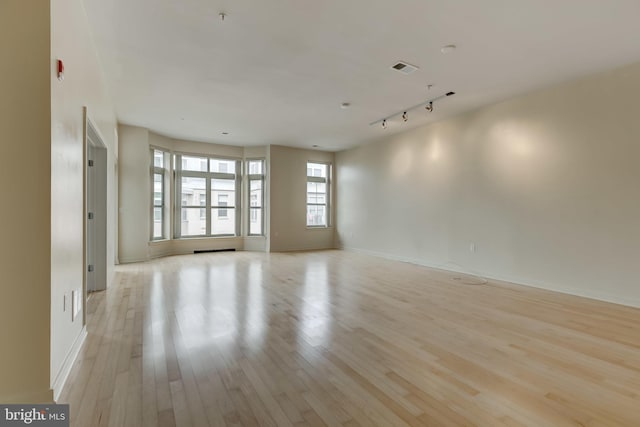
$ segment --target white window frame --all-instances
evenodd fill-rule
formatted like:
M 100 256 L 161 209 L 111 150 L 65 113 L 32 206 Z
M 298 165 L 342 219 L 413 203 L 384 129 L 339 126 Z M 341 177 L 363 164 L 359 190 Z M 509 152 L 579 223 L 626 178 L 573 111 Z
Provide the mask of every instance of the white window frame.
M 247 218 L 247 236 L 265 236 L 265 190 L 266 162 L 264 158 L 248 158 L 245 163 L 246 167 L 246 173 L 248 178 L 247 187 L 247 198 L 246 200 L 248 213 Z M 251 181 L 257 181 L 261 182 L 262 193 L 262 197 L 259 201 L 259 206 L 253 207 L 251 205 Z M 262 211 L 261 220 L 261 228 L 260 226 L 261 233 L 251 233 L 251 215 L 253 211 L 259 209 Z M 249 167 L 250 162 L 261 162 L 262 165 L 261 170 L 261 174 L 252 174 Z
M 169 217 L 170 211 L 168 207 L 169 194 L 168 190 L 170 187 L 169 179 L 170 175 L 170 154 L 168 150 L 162 148 L 150 146 L 150 178 L 151 182 L 150 237 L 151 241 L 167 240 L 169 235 Z M 161 208 L 162 215 L 161 222 L 162 235 L 158 237 L 154 236 L 155 222 L 155 208 Z M 155 174 L 161 175 L 162 188 L 161 192 L 162 196 L 162 200 L 161 204 L 156 204 L 155 191 Z M 155 166 L 155 152 L 157 151 L 163 154 L 163 167 Z
M 176 201 L 175 208 L 174 239 L 217 237 L 233 237 L 240 236 L 241 212 L 240 202 L 241 198 L 241 192 L 242 164 L 241 159 L 191 153 L 175 153 L 174 158 L 175 181 Z M 182 208 L 203 208 L 200 204 L 191 206 L 182 206 L 182 177 L 205 178 L 206 210 L 206 227 L 205 234 L 189 235 L 183 235 L 181 230 L 182 226 Z M 213 219 L 212 210 L 221 208 L 232 209 L 235 214 L 235 229 L 233 234 L 212 234 L 212 227 Z M 229 200 L 229 206 L 218 206 L 217 201 L 215 205 L 212 204 L 211 195 L 212 188 L 211 183 L 212 179 L 233 180 L 234 184 L 235 199 Z M 199 171 L 187 171 L 182 169 L 182 156 L 207 158 L 207 172 Z M 216 160 L 221 161 L 235 161 L 235 173 L 210 172 L 212 161 Z M 227 209 L 227 216 L 229 212 Z
M 306 220 L 305 220 L 307 228 L 327 228 L 331 226 L 330 199 L 331 201 L 331 186 L 332 164 L 327 162 L 308 160 L 306 169 L 307 171 L 307 184 L 310 182 L 325 183 L 326 192 L 325 203 L 308 203 L 308 184 L 305 188 L 305 195 L 306 207 L 305 212 Z M 308 210 L 309 206 L 325 206 L 326 218 L 326 223 L 322 225 L 310 225 L 308 222 Z M 309 176 L 309 164 L 318 164 L 326 166 L 326 177 Z M 312 169 L 311 168 L 313 174 L 313 167 Z

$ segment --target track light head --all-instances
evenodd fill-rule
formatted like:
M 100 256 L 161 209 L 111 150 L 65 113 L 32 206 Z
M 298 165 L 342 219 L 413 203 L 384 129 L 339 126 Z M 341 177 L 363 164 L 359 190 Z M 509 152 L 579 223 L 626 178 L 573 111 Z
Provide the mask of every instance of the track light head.
M 429 112 L 433 112 L 433 103 L 432 101 L 428 103 L 425 107 L 425 109 Z
M 406 122 L 408 121 L 408 116 L 406 110 L 404 113 L 403 111 L 402 118 L 405 123 Z
M 382 121 L 382 128 L 385 129 L 387 128 L 387 124 L 386 119 Z

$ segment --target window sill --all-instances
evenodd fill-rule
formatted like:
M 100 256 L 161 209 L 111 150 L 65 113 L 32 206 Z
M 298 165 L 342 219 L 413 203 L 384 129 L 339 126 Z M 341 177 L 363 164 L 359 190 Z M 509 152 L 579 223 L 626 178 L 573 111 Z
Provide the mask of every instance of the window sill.
M 154 246 L 152 245 L 160 244 L 168 242 L 183 241 L 205 240 L 218 239 L 239 239 L 243 238 L 242 236 L 224 235 L 219 236 L 202 236 L 184 237 L 169 239 L 157 240 L 149 241 L 148 244 Z M 258 237 L 260 236 L 255 236 Z
M 328 230 L 333 229 L 333 226 L 306 226 L 306 229 L 309 230 Z
M 160 244 L 164 243 L 169 242 L 172 240 L 170 239 L 155 239 L 157 240 L 152 240 L 147 243 L 150 245 Z
M 242 238 L 242 236 L 228 235 L 220 235 L 216 236 L 189 236 L 174 238 L 173 240 L 179 241 L 183 241 L 200 240 L 221 239 L 237 239 Z

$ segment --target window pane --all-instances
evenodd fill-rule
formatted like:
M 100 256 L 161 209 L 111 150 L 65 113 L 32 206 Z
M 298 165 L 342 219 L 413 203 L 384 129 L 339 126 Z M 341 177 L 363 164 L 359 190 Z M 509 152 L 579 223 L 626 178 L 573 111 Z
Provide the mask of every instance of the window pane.
M 165 170 L 168 165 L 165 159 L 169 156 L 164 150 L 151 149 L 151 161 L 153 165 L 152 192 L 152 206 L 151 229 L 151 240 L 165 238 L 166 229 L 165 222 L 167 219 L 165 213 Z
M 254 175 L 262 175 L 263 173 L 263 163 L 262 159 L 257 161 L 249 161 L 248 164 L 248 173 Z
M 262 226 L 263 222 L 262 221 L 262 215 L 263 213 L 262 208 L 250 208 L 249 235 L 263 235 Z
M 235 180 L 229 179 L 211 179 L 211 199 L 212 207 L 225 206 L 235 207 Z M 222 205 L 218 203 L 223 200 L 226 204 Z
M 152 238 L 162 238 L 163 236 L 163 210 L 160 206 L 159 208 L 154 208 L 154 213 L 153 234 Z
M 182 156 L 182 170 L 188 171 L 192 171 L 207 172 L 207 158 L 202 157 Z
M 211 172 L 222 173 L 226 173 L 235 174 L 235 169 L 236 161 L 231 160 L 210 159 L 211 165 Z
M 262 180 L 251 180 L 250 183 L 250 191 L 252 192 L 257 191 L 261 191 L 263 182 Z
M 317 203 L 326 204 L 326 183 L 307 182 L 307 203 Z
M 206 211 L 207 213 L 206 204 L 206 193 L 205 191 L 201 191 L 198 195 L 199 201 L 199 205 L 201 206 L 200 211 L 200 218 L 206 220 Z
M 189 236 L 206 235 L 206 219 L 201 218 L 200 212 L 200 208 L 181 208 L 181 234 L 184 236 Z
M 206 178 L 182 177 L 181 182 L 182 187 L 181 190 L 181 206 L 200 206 L 200 199 L 205 197 L 206 187 Z
M 163 206 L 163 200 L 164 196 L 163 191 L 163 174 L 154 174 L 154 206 Z
M 223 234 L 228 235 L 235 235 L 236 231 L 236 227 L 235 208 L 214 208 L 210 211 L 212 212 L 211 218 L 212 222 L 212 235 L 219 235 Z
M 153 154 L 154 160 L 154 167 L 164 167 L 164 154 L 163 152 L 158 150 L 154 150 Z
M 325 164 L 314 163 L 308 162 L 307 165 L 307 176 L 319 177 L 323 177 L 326 178 L 327 176 L 327 165 Z
M 307 206 L 307 226 L 327 226 L 326 213 L 326 206 Z
M 228 202 L 229 198 L 227 194 L 218 194 L 217 206 L 221 207 L 225 207 L 228 206 Z M 217 210 L 218 216 L 218 217 L 222 218 L 223 217 L 227 217 L 227 209 L 223 209 L 221 208 Z
M 250 183 L 249 195 L 250 199 L 250 207 L 261 207 L 263 198 L 262 195 L 262 191 L 263 181 L 253 180 Z

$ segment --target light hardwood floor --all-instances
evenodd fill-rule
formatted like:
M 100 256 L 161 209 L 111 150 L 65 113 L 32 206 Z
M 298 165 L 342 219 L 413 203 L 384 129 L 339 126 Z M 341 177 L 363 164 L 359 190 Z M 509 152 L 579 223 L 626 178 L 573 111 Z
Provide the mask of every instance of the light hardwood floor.
M 72 426 L 172 426 L 465 426 L 640 426 L 640 310 L 566 295 L 492 281 L 481 286 L 465 285 L 452 273 L 347 252 L 325 251 L 287 254 L 223 253 L 172 257 L 145 263 L 119 266 L 112 288 L 89 298 L 89 335 L 58 402 L 70 403 Z

